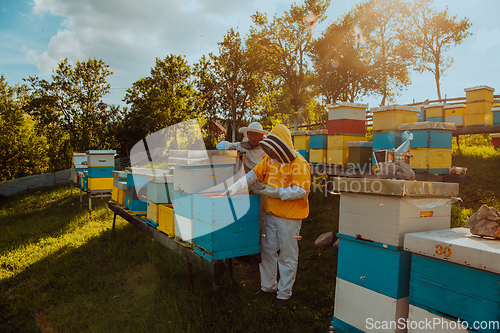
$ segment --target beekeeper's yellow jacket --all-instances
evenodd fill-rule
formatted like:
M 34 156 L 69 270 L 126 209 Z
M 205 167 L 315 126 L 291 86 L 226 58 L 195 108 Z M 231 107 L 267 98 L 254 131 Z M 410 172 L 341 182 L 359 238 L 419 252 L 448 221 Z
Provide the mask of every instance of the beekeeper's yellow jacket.
M 259 143 L 267 154 L 259 164 L 257 164 L 253 170 L 259 179 L 263 184 L 275 187 L 286 188 L 294 186 L 298 186 L 304 189 L 308 193 L 305 197 L 294 200 L 282 200 L 278 198 L 270 198 L 266 196 L 262 196 L 263 202 L 262 209 L 265 213 L 279 217 L 291 219 L 303 219 L 307 217 L 309 212 L 308 194 L 310 190 L 310 165 L 300 154 L 296 153 L 293 147 L 290 131 L 285 126 L 280 124 L 275 127 L 266 138 Z M 269 156 L 271 152 L 275 152 L 278 161 L 274 160 Z

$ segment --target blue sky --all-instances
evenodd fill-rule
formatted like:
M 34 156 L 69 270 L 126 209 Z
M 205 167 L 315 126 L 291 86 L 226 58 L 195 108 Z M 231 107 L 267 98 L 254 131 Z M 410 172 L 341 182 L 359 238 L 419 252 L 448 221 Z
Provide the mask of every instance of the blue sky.
M 255 11 L 266 12 L 270 18 L 290 8 L 291 1 L 259 0 L 236 1 L 231 0 L 70 0 L 0 0 L 0 71 L 11 85 L 22 83 L 22 79 L 34 74 L 49 80 L 51 71 L 66 56 L 72 62 L 92 58 L 103 59 L 114 73 L 108 80 L 112 88 L 111 93 L 105 97 L 105 102 L 125 106 L 121 99 L 133 82 L 148 75 L 156 57 L 162 58 L 170 54 L 183 54 L 191 65 L 197 62 L 203 54 L 217 53 L 217 44 L 231 27 L 236 27 L 244 37 L 247 33 L 251 24 L 250 17 Z M 442 97 L 465 97 L 464 88 L 480 85 L 487 85 L 496 89 L 495 94 L 500 94 L 500 25 L 498 17 L 500 10 L 500 0 L 459 0 L 451 1 L 435 0 L 435 8 L 442 9 L 448 4 L 450 13 L 460 18 L 468 17 L 473 24 L 471 30 L 473 34 L 461 45 L 448 52 L 454 59 L 454 64 L 447 72 L 441 83 Z M 437 98 L 434 77 L 430 74 L 412 73 L 412 84 L 397 99 L 398 103 L 403 104 Z M 319 25 L 316 30 L 317 38 L 323 29 L 353 7 L 358 1 L 340 1 L 332 0 L 326 21 Z M 367 97 L 357 102 L 369 103 L 370 107 L 378 106 L 381 97 Z

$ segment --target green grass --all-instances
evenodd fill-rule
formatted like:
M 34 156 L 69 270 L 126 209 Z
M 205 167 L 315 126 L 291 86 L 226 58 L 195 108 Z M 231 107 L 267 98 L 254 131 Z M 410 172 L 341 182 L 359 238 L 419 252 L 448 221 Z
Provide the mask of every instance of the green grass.
M 301 233 L 299 267 L 293 295 L 288 308 L 276 311 L 270 309 L 271 300 L 253 300 L 251 294 L 260 288 L 258 266 L 236 261 L 232 278 L 227 271 L 217 285 L 205 272 L 194 268 L 194 292 L 188 292 L 186 265 L 185 260 L 150 238 L 118 216 L 115 233 L 111 231 L 113 213 L 97 199 L 93 199 L 94 213 L 90 220 L 87 208 L 80 208 L 77 194 L 70 197 L 69 186 L 50 189 L 31 191 L 25 194 L 13 196 L 0 202 L 0 331 L 7 332 L 243 332 L 325 332 L 333 315 L 334 285 L 336 273 L 337 250 L 332 247 L 318 248 L 313 243 L 321 233 L 329 231 L 336 232 L 338 227 L 338 198 L 325 197 L 320 193 L 311 194 L 311 213 L 309 219 L 304 220 Z
M 460 184 L 459 195 L 463 202 L 452 207 L 452 227 L 465 227 L 465 221 L 471 216 L 484 204 L 500 210 L 500 150 L 493 148 L 488 141 L 483 135 L 472 135 L 468 136 L 461 136 L 460 150 L 454 142 L 453 147 L 453 166 L 467 167 L 467 183 Z

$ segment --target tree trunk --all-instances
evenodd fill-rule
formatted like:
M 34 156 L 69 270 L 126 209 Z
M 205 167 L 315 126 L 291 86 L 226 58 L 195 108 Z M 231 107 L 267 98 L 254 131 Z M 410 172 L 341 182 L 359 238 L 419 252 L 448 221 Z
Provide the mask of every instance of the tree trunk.
M 439 69 L 439 65 L 436 61 L 435 66 L 435 79 L 437 91 L 438 99 L 441 102 L 440 82 L 440 74 Z

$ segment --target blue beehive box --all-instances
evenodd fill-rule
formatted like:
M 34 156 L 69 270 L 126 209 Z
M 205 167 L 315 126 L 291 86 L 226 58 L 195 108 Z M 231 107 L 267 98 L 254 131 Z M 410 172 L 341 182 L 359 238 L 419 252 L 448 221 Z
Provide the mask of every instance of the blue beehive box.
M 411 148 L 429 148 L 452 149 L 452 131 L 456 129 L 456 124 L 452 123 L 436 122 L 423 122 L 419 123 L 415 123 L 399 124 L 399 131 L 408 131 L 414 134 L 410 144 Z
M 398 147 L 402 144 L 402 132 L 378 132 L 373 134 L 373 149 L 376 150 L 394 149 Z
M 220 193 L 193 194 L 193 242 L 195 245 L 195 251 L 208 260 L 212 261 L 242 256 L 260 252 L 260 199 L 258 195 L 243 194 L 230 196 L 220 196 Z
M 412 256 L 409 299 L 410 304 L 429 312 L 451 320 L 459 320 L 467 322 L 469 328 L 473 328 L 474 322 L 500 322 L 500 242 L 496 240 L 490 240 L 473 237 L 468 228 L 457 228 L 451 229 L 405 234 L 405 249 L 412 252 Z M 477 332 L 500 332 L 500 327 L 475 327 Z
M 113 166 L 98 166 L 94 167 L 88 167 L 87 170 L 87 174 L 89 178 L 112 178 L 113 176 L 113 172 L 116 168 Z
M 310 149 L 327 149 L 328 147 L 328 134 L 315 134 L 310 136 Z
M 396 299 L 408 296 L 409 290 L 410 270 L 411 254 L 401 248 L 375 242 L 366 241 L 342 234 L 338 234 L 339 240 L 339 250 L 337 272 L 339 278 Z

